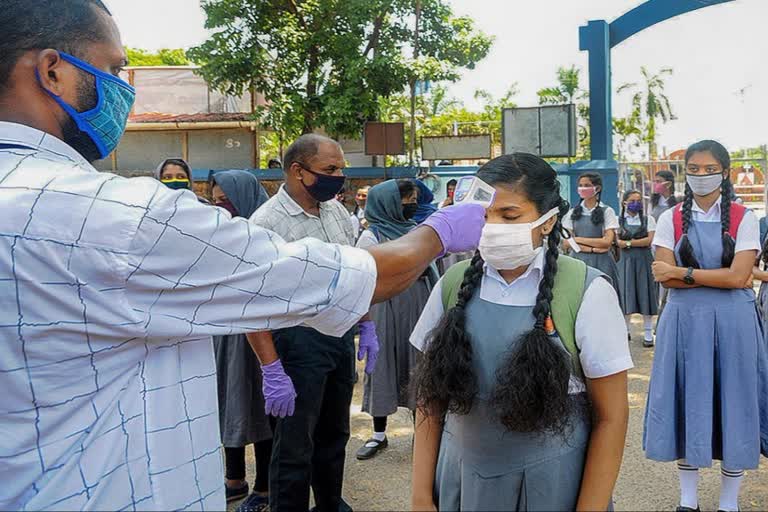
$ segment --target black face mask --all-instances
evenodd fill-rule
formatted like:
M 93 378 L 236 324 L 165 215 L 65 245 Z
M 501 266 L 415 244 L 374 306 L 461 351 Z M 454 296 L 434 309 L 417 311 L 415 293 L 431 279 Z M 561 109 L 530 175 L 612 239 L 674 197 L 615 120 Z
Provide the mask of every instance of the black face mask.
M 314 184 L 310 186 L 304 185 L 306 189 L 313 198 L 319 202 L 326 202 L 334 199 L 339 192 L 343 189 L 346 180 L 346 176 L 331 176 L 318 173 L 302 167 L 303 170 L 315 176 L 316 180 Z
M 408 220 L 412 219 L 415 215 L 418 209 L 419 205 L 415 203 L 408 204 L 403 204 L 403 214 L 405 219 Z

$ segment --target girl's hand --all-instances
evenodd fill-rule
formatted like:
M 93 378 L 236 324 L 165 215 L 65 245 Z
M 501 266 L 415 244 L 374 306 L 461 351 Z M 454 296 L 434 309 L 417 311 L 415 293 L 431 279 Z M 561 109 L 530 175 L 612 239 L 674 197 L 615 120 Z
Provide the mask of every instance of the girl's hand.
M 591 252 L 597 254 L 605 254 L 609 252 L 610 250 L 611 249 L 593 248 L 592 248 Z
M 662 283 L 678 278 L 677 273 L 678 267 L 674 266 L 662 261 L 655 261 L 652 265 L 652 271 L 656 282 Z
M 432 498 L 420 499 L 416 497 L 412 497 L 412 503 L 411 510 L 414 512 L 437 512 L 437 507 L 436 507 Z

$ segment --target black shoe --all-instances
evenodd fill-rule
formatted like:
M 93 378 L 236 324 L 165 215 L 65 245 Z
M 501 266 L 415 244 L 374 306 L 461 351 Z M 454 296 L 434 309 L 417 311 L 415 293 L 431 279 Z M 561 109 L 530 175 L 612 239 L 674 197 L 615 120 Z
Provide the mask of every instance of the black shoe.
M 651 348 L 655 346 L 655 343 L 653 339 L 651 340 L 646 340 L 644 339 L 643 343 L 643 347 L 647 348 Z
M 371 437 L 357 452 L 355 457 L 359 460 L 367 460 L 372 458 L 377 455 L 380 450 L 382 450 L 388 446 L 388 441 L 386 437 L 382 442 L 372 438 Z M 375 443 L 374 447 L 368 445 Z
M 265 512 L 269 510 L 269 497 L 260 495 L 255 492 L 253 492 L 250 496 L 240 504 L 236 510 L 236 512 Z
M 631 333 L 628 332 L 628 341 L 632 342 L 630 341 L 632 341 L 632 337 Z
M 238 500 L 243 498 L 247 496 L 249 491 L 249 486 L 247 482 L 243 486 L 234 488 L 228 487 L 230 486 L 225 486 L 226 494 L 226 501 L 229 502 Z
M 689 507 L 679 506 L 678 506 L 676 510 L 676 512 L 700 512 L 700 508 L 698 507 L 695 509 Z

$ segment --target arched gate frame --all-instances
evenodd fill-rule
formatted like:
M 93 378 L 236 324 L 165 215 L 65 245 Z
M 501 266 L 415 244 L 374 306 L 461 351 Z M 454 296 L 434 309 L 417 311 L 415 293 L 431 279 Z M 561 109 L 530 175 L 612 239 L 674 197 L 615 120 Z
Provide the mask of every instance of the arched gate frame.
M 572 200 L 575 199 L 575 180 L 577 175 L 588 170 L 600 171 L 604 176 L 607 202 L 615 207 L 618 167 L 617 163 L 613 158 L 612 111 L 611 49 L 645 29 L 674 17 L 703 8 L 732 1 L 734 0 L 649 0 L 610 23 L 604 20 L 592 20 L 585 26 L 580 27 L 580 50 L 589 52 L 590 124 L 591 148 L 592 162 L 579 162 L 572 167 L 569 172 L 572 176 Z

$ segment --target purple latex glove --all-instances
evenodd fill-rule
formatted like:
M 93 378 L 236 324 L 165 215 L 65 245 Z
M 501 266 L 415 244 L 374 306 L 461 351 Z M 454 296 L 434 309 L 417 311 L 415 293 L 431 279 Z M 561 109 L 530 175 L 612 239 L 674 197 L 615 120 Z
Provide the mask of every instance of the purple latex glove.
M 359 324 L 360 331 L 359 348 L 357 357 L 360 362 L 366 358 L 365 373 L 370 375 L 374 371 L 379 351 L 379 344 L 377 336 L 375 323 L 372 321 L 366 321 Z
M 261 366 L 263 377 L 262 387 L 265 400 L 265 411 L 267 415 L 283 418 L 294 414 L 295 406 L 295 400 L 297 396 L 294 386 L 290 378 L 285 372 L 280 360 L 279 359 L 269 365 Z
M 472 251 L 477 249 L 485 222 L 486 209 L 481 205 L 474 203 L 468 203 L 443 208 L 434 213 L 422 224 L 431 227 L 437 234 L 443 244 L 443 251 L 440 256 L 450 253 L 458 253 Z

